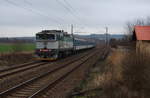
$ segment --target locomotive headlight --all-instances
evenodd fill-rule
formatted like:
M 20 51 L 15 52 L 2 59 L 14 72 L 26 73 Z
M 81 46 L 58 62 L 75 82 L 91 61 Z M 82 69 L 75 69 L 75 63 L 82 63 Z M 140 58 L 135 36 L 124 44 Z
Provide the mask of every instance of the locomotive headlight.
M 40 49 L 40 52 L 48 52 L 52 50 L 46 49 Z

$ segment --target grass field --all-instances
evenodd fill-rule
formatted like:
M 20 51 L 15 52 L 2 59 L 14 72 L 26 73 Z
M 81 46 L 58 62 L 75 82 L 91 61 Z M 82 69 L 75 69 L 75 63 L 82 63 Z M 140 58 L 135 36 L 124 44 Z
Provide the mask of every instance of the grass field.
M 21 51 L 33 51 L 35 48 L 35 44 L 31 43 L 15 44 L 5 43 L 0 43 L 0 53 L 13 52 L 14 52 L 14 48 L 16 50 L 18 48 L 20 48 Z

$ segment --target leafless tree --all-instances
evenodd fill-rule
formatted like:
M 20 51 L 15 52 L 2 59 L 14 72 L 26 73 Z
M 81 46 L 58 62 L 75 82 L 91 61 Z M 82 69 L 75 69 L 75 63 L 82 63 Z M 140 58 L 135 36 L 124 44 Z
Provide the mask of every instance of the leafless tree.
M 132 35 L 132 34 L 134 30 L 134 26 L 138 25 L 142 26 L 147 24 L 145 23 L 144 19 L 138 19 L 134 21 L 130 21 L 126 23 L 126 29 L 128 34 L 131 35 Z
M 150 16 L 148 17 L 147 17 L 146 21 L 146 25 L 150 25 Z
M 126 25 L 127 34 L 132 34 L 134 28 L 134 24 L 131 22 L 127 22 Z
M 132 39 L 132 35 L 134 30 L 134 28 L 136 25 L 141 26 L 143 26 L 149 24 L 150 23 L 150 20 L 149 23 L 147 21 L 148 19 L 147 17 L 147 20 L 145 20 L 141 18 L 139 19 L 137 19 L 133 21 L 128 21 L 126 24 L 126 28 L 125 26 L 126 32 L 127 35 L 125 35 L 125 39 L 128 40 Z M 149 19 L 150 19 L 150 18 L 149 17 Z

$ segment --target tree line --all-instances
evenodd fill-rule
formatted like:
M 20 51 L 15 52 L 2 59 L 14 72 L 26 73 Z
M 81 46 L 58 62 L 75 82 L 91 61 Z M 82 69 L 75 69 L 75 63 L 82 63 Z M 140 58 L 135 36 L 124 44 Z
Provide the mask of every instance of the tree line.
M 29 38 L 25 39 L 24 37 L 24 39 L 18 38 L 0 38 L 0 43 L 33 43 L 35 41 L 34 38 Z

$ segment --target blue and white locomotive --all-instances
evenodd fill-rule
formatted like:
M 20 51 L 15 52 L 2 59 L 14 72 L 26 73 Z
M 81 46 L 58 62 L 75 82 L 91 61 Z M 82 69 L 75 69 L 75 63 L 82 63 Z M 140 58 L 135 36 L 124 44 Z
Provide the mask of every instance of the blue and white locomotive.
M 76 38 L 74 38 L 71 34 L 67 34 L 69 33 L 62 31 L 64 30 L 44 30 L 36 34 L 36 48 L 35 55 L 37 59 L 42 60 L 56 60 L 56 59 L 64 56 L 67 55 L 74 53 L 75 51 L 84 50 L 82 49 L 87 49 L 95 47 L 95 44 L 82 39 Z

